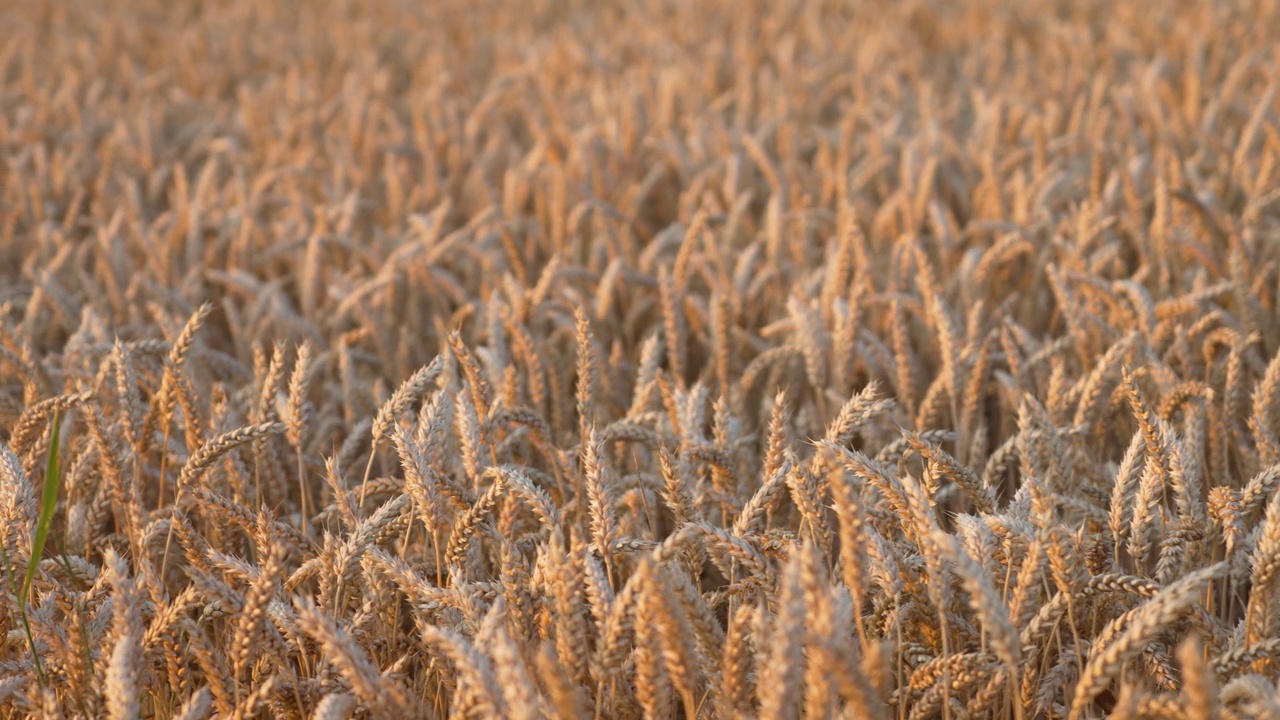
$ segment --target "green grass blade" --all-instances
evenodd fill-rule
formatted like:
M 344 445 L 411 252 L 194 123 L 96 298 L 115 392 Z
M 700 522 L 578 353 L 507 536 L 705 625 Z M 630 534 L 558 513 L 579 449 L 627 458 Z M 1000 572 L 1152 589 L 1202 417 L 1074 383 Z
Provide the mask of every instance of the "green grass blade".
M 30 556 L 21 592 L 20 603 L 25 603 L 45 546 L 56 507 L 60 484 L 59 419 L 56 411 L 52 419 L 52 436 L 46 466 L 42 498 L 38 522 Z
M 55 410 L 52 420 L 52 435 L 47 459 L 40 512 L 24 580 L 18 596 L 20 619 L 26 635 L 34 666 L 41 686 L 46 684 L 45 676 L 35 647 L 26 612 L 29 591 L 42 556 L 51 525 L 58 497 L 60 481 L 60 451 L 59 416 Z M 12 584 L 12 566 L 8 560 L 7 553 L 4 553 L 4 561 Z

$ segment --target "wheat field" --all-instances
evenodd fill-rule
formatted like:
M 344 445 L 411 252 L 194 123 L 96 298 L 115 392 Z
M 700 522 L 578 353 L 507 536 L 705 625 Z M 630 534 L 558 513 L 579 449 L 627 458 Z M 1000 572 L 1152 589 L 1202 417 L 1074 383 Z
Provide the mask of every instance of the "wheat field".
M 16 718 L 805 718 L 896 719 L 1280 718 L 1280 49 L 1278 1 L 604 0 L 0 0 L 0 716 Z

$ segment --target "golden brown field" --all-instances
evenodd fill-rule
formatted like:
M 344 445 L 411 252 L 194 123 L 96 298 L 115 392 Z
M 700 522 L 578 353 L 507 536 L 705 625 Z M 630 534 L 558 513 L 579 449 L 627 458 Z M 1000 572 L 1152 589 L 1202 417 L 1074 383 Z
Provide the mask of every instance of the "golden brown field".
M 1280 718 L 1280 42 L 1280 2 L 1123 0 L 853 1 L 608 0 L 0 0 L 0 715 L 18 718 L 891 718 L 895 719 Z

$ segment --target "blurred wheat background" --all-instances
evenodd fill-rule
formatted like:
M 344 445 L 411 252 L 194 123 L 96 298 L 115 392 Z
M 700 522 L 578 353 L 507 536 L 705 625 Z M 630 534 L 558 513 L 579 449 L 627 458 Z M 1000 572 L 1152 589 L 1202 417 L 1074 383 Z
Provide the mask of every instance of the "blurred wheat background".
M 4 0 L 0 14 L 0 714 L 16 718 L 1002 718 L 1280 718 L 1280 46 L 1280 3 L 1262 1 L 674 1 Z

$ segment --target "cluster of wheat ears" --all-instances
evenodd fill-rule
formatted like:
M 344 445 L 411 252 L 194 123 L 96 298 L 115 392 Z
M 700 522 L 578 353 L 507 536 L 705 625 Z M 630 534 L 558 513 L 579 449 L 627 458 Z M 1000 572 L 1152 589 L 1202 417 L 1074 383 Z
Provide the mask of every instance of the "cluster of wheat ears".
M 1280 718 L 1280 57 L 1277 1 L 630 1 L 65 0 L 0 5 L 0 714 L 49 718 L 944 718 Z

